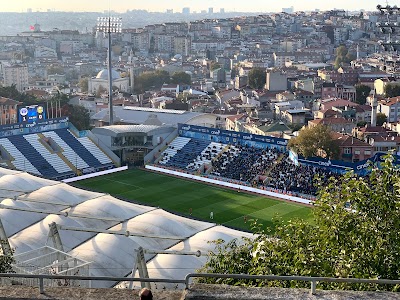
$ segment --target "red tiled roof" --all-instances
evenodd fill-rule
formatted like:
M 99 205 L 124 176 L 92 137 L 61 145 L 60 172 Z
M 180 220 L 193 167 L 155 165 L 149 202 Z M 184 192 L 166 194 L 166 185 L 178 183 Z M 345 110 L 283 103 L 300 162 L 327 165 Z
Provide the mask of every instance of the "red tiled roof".
M 309 122 L 316 124 L 328 125 L 333 124 L 352 124 L 352 122 L 342 117 L 335 117 L 331 118 L 328 118 L 312 120 Z
M 400 103 L 400 97 L 392 97 L 394 98 L 389 98 L 385 100 L 383 100 L 380 102 L 382 105 L 391 106 L 397 104 L 399 101 Z
M 21 104 L 21 102 L 8 98 L 2 97 L 0 97 L 0 105 L 16 105 Z
M 370 132 L 386 132 L 390 131 L 385 128 L 380 126 L 368 126 L 366 127 L 362 127 L 357 130 L 360 132 L 365 132 L 363 133 Z

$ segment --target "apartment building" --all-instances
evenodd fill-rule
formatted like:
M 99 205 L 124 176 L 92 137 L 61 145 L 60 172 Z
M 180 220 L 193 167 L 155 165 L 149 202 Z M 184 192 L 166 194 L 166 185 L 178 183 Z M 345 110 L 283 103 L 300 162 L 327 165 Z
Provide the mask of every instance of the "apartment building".
M 4 86 L 10 86 L 15 85 L 17 90 L 21 92 L 25 89 L 23 88 L 28 85 L 28 67 L 25 65 L 12 65 L 10 66 L 4 66 L 3 69 Z
M 3 97 L 0 97 L 0 125 L 10 124 L 17 123 L 18 105 L 22 103 L 15 100 Z

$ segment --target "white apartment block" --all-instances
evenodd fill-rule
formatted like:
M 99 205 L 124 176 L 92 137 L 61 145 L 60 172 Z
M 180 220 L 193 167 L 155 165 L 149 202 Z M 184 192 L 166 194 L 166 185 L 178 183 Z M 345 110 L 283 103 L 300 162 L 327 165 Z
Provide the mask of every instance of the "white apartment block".
M 11 66 L 4 66 L 3 69 L 4 86 L 10 86 L 15 85 L 17 90 L 21 92 L 23 91 L 25 86 L 28 85 L 28 67 L 24 65 L 13 65 Z
M 400 97 L 394 97 L 392 98 L 386 99 L 379 102 L 378 107 L 378 112 L 383 113 L 387 116 L 387 121 L 391 123 L 397 122 L 400 121 Z

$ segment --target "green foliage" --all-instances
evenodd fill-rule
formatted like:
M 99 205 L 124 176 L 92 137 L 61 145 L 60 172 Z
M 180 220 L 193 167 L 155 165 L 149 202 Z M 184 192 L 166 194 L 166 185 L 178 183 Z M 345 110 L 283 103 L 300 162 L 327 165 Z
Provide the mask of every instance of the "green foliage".
M 90 122 L 90 117 L 89 112 L 85 107 L 78 105 L 65 104 L 62 108 L 62 112 L 63 116 L 67 116 L 69 117 L 69 121 L 79 130 L 87 130 L 91 129 Z
M 358 127 L 363 127 L 368 123 L 365 121 L 360 121 L 355 125 Z
M 0 273 L 14 273 L 13 269 L 12 268 L 12 264 L 16 262 L 15 261 L 13 255 L 14 251 L 13 249 L 11 254 L 3 255 L 5 254 L 0 254 Z M 0 243 L 3 245 L 7 242 L 3 240 L 0 240 Z
M 220 64 L 216 62 L 212 62 L 210 68 L 211 71 L 213 71 L 222 67 L 221 66 Z
M 64 68 L 62 66 L 58 65 L 51 65 L 46 68 L 46 70 L 48 75 L 60 74 L 64 74 Z
M 386 279 L 398 279 L 400 274 L 400 206 L 400 170 L 392 164 L 393 158 L 389 155 L 379 169 L 373 168 L 369 177 L 361 178 L 350 172 L 339 179 L 331 178 L 327 185 L 318 180 L 319 192 L 314 209 L 315 224 L 310 224 L 297 220 L 284 224 L 278 220 L 275 232 L 261 230 L 256 226 L 254 240 L 245 239 L 241 241 L 234 241 L 224 245 L 219 240 L 215 251 L 211 252 L 208 260 L 201 272 L 260 275 L 293 275 L 347 278 Z M 303 287 L 309 287 L 309 283 L 284 281 L 256 281 L 208 279 L 203 281 L 210 283 L 223 283 L 252 286 Z M 397 291 L 400 286 L 368 284 L 325 283 L 320 282 L 318 288 L 331 289 L 379 290 Z
M 191 82 L 191 78 L 190 74 L 189 74 L 185 72 L 176 72 L 172 75 L 171 80 L 171 82 L 175 84 L 185 84 L 189 85 L 193 82 Z
M 233 67 L 231 71 L 231 79 L 235 79 L 236 76 L 239 75 L 239 69 L 238 71 L 237 67 Z
M 382 126 L 383 124 L 383 123 L 387 122 L 387 116 L 383 113 L 377 113 L 377 123 L 376 121 L 377 126 Z
M 333 132 L 329 127 L 322 125 L 318 125 L 313 127 L 306 127 L 302 129 L 297 137 L 293 138 L 289 141 L 288 147 L 293 150 L 305 157 L 312 157 L 319 156 L 326 157 L 330 159 L 335 159 L 339 157 L 340 150 L 338 145 L 335 141 L 332 136 Z
M 149 89 L 154 88 L 159 89 L 165 83 L 170 83 L 170 76 L 168 72 L 163 70 L 157 70 L 153 72 L 145 72 L 135 78 L 135 88 L 138 93 L 142 93 Z
M 28 105 L 37 104 L 39 101 L 34 96 L 23 93 L 21 93 L 17 90 L 15 85 L 11 85 L 13 86 L 0 87 L 0 97 L 10 98 L 11 99 L 22 102 L 24 105 Z
M 356 103 L 361 104 L 359 105 L 363 105 L 366 103 L 366 99 L 370 93 L 371 89 L 369 86 L 363 85 L 356 85 Z
M 336 69 L 340 68 L 343 64 L 347 64 L 351 62 L 351 61 L 355 59 L 355 55 L 352 53 L 350 53 L 346 47 L 347 46 L 341 45 L 336 50 L 336 55 L 335 64 L 334 64 Z
M 88 84 L 89 80 L 86 76 L 85 78 L 80 79 L 78 85 L 80 88 L 82 92 L 88 92 Z
M 97 91 L 96 92 L 96 96 L 97 98 L 101 97 L 102 94 L 108 91 L 107 89 L 100 84 L 98 87 Z
M 249 71 L 248 78 L 250 87 L 254 89 L 262 89 L 266 83 L 266 72 L 264 69 L 260 68 L 253 68 L 253 69 Z
M 389 98 L 400 96 L 400 85 L 396 84 L 387 84 L 385 87 L 385 96 Z

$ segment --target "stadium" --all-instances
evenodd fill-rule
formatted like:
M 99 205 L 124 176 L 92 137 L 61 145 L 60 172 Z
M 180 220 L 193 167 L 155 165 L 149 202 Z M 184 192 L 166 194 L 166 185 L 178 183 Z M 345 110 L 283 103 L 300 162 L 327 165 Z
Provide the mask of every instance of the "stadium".
M 0 127 L 0 147 L 1 155 L 0 188 L 2 200 L 0 208 L 0 236 L 3 241 L 3 253 L 14 253 L 15 261 L 14 268 L 18 273 L 35 274 L 53 274 L 178 279 L 202 267 L 207 258 L 206 254 L 215 248 L 211 241 L 222 240 L 226 242 L 243 237 L 251 238 L 252 234 L 237 228 L 245 228 L 246 218 L 256 218 L 269 223 L 276 212 L 289 219 L 293 217 L 310 218 L 310 209 L 303 206 L 311 204 L 316 191 L 312 181 L 315 175 L 325 178 L 344 172 L 350 168 L 362 173 L 368 163 L 360 162 L 351 166 L 335 162 L 316 160 L 306 160 L 287 150 L 287 140 L 180 123 L 177 128 L 160 125 L 115 125 L 82 132 L 77 131 L 67 118 L 46 119 L 38 105 L 19 110 L 30 118 L 24 122 Z M 70 285 L 98 287 L 132 287 L 126 282 L 97 281 L 90 283 L 77 282 Z M 133 171 L 121 166 L 121 161 L 128 162 L 130 157 L 142 158 L 148 171 Z M 153 285 L 152 288 L 175 288 L 173 284 Z M 269 199 L 265 196 L 291 201 L 292 203 Z M 175 176 L 193 180 L 185 182 Z M 243 195 L 242 190 L 253 194 Z M 114 198 L 108 191 L 119 196 Z M 47 285 L 58 285 L 49 281 Z

